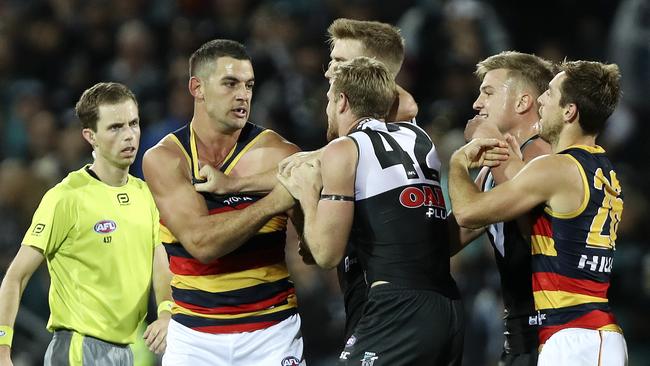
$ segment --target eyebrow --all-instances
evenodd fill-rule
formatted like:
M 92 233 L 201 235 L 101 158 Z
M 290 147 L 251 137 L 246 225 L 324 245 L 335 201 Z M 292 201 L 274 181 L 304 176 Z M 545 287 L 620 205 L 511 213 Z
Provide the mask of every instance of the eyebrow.
M 488 89 L 494 90 L 495 88 L 491 85 L 485 85 L 480 87 L 480 91 L 484 92 Z
M 241 80 L 235 77 L 231 76 L 225 76 L 220 80 L 224 81 L 228 81 L 243 82 L 247 83 L 250 82 L 254 82 L 256 78 L 252 78 L 247 80 Z

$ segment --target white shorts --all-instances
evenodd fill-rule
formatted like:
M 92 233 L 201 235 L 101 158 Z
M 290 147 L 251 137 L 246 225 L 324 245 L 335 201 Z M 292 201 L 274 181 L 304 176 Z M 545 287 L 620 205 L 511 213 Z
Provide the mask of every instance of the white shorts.
M 173 320 L 169 323 L 166 349 L 162 361 L 162 366 L 209 366 L 232 365 L 251 366 L 255 365 L 266 366 L 305 366 L 306 363 L 303 358 L 303 342 L 300 330 L 301 321 L 299 315 L 296 314 L 275 325 L 268 328 L 250 332 L 222 334 L 213 334 L 196 331 Z
M 602 331 L 580 328 L 566 328 L 552 335 L 543 346 L 538 358 L 538 366 L 559 366 L 564 365 L 579 366 L 583 365 L 588 366 L 622 366 L 627 365 L 628 357 L 626 343 L 622 334 L 610 331 Z

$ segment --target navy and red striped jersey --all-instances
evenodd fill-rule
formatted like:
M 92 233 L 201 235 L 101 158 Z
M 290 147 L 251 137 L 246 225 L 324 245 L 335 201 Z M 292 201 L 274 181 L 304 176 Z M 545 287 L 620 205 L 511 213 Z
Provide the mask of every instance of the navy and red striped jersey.
M 607 292 L 609 287 L 616 239 L 616 232 L 623 209 L 623 194 L 614 169 L 602 148 L 577 145 L 560 152 L 575 162 L 581 174 L 584 187 L 584 194 L 581 205 L 576 211 L 568 213 L 555 213 L 547 205 L 542 216 L 535 222 L 532 233 L 532 249 L 533 291 L 539 327 L 540 344 L 544 344 L 551 335 L 565 328 L 582 328 L 622 332 L 609 306 Z
M 175 305 L 172 310 L 174 320 L 197 331 L 212 333 L 235 333 L 252 331 L 269 327 L 297 313 L 297 303 L 293 284 L 290 280 L 285 261 L 286 215 L 278 215 L 273 218 L 255 235 L 233 252 L 205 264 L 194 258 L 161 222 L 161 237 L 170 261 L 170 267 L 173 277 L 171 284 Z M 261 199 L 261 195 L 239 193 L 222 195 L 201 193 L 211 215 L 243 209 Z M 248 122 L 241 132 L 236 144 L 227 156 L 219 170 L 228 175 L 240 159 L 258 140 L 267 130 Z M 186 125 L 170 136 L 185 153 L 193 178 L 197 178 L 199 170 L 195 139 L 191 125 Z

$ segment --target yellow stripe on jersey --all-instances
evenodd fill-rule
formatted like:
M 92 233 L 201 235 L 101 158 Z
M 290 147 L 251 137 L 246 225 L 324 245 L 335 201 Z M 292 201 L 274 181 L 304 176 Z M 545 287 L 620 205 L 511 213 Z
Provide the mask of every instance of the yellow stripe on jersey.
M 265 224 L 258 232 L 260 234 L 264 234 L 279 231 L 281 231 L 285 229 L 287 225 L 287 215 L 279 215 L 274 217 Z
M 622 328 L 616 324 L 609 324 L 607 325 L 606 325 L 597 329 L 597 330 L 602 331 L 609 331 L 616 332 L 622 334 L 623 334 Z
M 233 160 L 228 166 L 224 172 L 228 176 L 232 170 L 244 154 L 254 146 L 257 141 L 265 134 L 271 130 L 265 130 L 261 132 L 246 145 Z M 224 161 L 227 161 L 228 159 L 231 155 L 233 150 L 231 150 L 231 151 L 228 155 Z
M 572 148 L 576 148 L 581 149 L 593 154 L 601 153 L 605 153 L 605 151 L 602 147 L 597 145 L 592 147 L 593 146 L 583 145 L 572 145 L 567 148 L 567 149 Z
M 198 290 L 215 293 L 236 290 L 261 284 L 273 282 L 290 277 L 285 264 L 277 264 L 268 266 L 246 270 L 238 272 L 199 276 L 175 275 L 171 282 L 172 286 L 179 289 Z
M 285 304 L 268 309 L 258 311 L 235 314 L 204 314 L 191 311 L 177 304 L 172 310 L 173 314 L 181 314 L 211 319 L 234 319 L 271 314 L 297 307 L 297 299 L 294 293 L 287 296 L 287 304 Z
M 183 153 L 189 165 L 190 163 L 190 166 L 192 161 L 191 159 L 187 152 L 180 141 L 177 136 L 173 134 L 172 134 L 167 135 L 170 137 L 172 141 L 178 145 L 180 149 Z
M 531 242 L 532 254 L 535 255 L 540 254 L 548 256 L 557 256 L 557 252 L 554 245 L 555 245 L 554 241 L 552 238 L 542 235 L 531 235 Z
M 159 232 L 161 242 L 166 243 L 175 243 L 179 241 L 176 238 L 167 227 L 162 224 L 160 226 L 160 234 Z
M 559 213 L 552 211 L 550 207 L 546 206 L 544 211 L 553 217 L 561 219 L 569 219 L 574 218 L 580 215 L 585 209 L 589 201 L 590 195 L 590 186 L 587 179 L 585 172 L 580 162 L 572 156 L 567 154 L 562 154 L 571 159 L 577 166 L 583 181 L 583 199 L 580 206 L 572 212 L 566 213 Z
M 604 303 L 608 302 L 608 299 L 599 297 L 579 294 L 563 291 L 551 291 L 542 290 L 533 292 L 535 306 L 537 310 L 551 309 L 555 309 L 596 302 L 597 303 Z

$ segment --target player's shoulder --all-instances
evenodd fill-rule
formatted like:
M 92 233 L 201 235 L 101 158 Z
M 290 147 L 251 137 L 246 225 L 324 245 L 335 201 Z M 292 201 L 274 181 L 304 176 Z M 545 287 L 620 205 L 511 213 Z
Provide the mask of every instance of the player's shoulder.
M 184 148 L 177 142 L 178 140 L 174 134 L 169 134 L 164 137 L 155 145 L 148 149 L 144 154 L 144 159 L 160 159 L 171 156 L 178 155 L 182 155 Z
M 554 182 L 561 182 L 571 180 L 574 174 L 579 174 L 575 161 L 565 154 L 549 154 L 536 157 L 526 164 L 519 174 L 524 174 L 536 177 L 547 184 L 551 184 Z
M 522 152 L 524 161 L 530 161 L 537 157 L 551 154 L 552 151 L 549 143 L 540 138 L 536 138 L 527 143 L 523 149 L 522 147 Z
M 253 148 L 275 148 L 285 149 L 292 154 L 301 150 L 298 147 L 298 146 L 289 141 L 275 131 L 271 129 L 264 129 L 260 134 L 259 139 Z
M 337 159 L 348 156 L 355 156 L 358 152 L 356 143 L 351 137 L 347 136 L 342 136 L 332 141 L 325 146 L 322 157 L 324 159 Z

